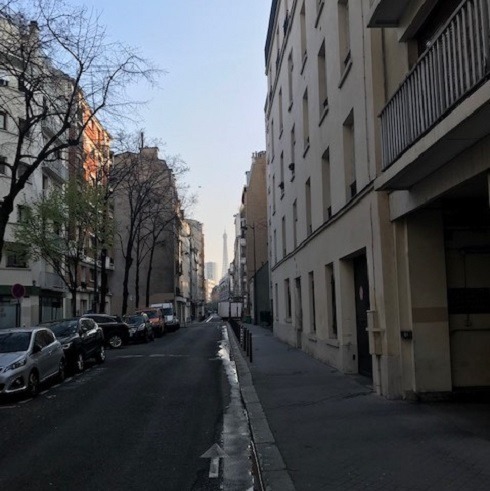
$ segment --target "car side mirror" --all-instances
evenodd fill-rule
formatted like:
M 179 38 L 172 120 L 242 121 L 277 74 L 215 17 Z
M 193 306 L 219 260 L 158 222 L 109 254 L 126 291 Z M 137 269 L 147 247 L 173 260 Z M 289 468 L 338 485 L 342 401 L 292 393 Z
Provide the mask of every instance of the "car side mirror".
M 39 353 L 42 349 L 42 348 L 39 344 L 35 343 L 33 347 L 33 351 L 32 349 L 33 354 Z

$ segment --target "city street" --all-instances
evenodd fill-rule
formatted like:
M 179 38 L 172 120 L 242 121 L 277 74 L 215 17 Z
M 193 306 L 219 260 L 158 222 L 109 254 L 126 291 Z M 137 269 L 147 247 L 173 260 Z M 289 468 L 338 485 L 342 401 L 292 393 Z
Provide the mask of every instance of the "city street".
M 0 452 L 0 489 L 9 490 L 55 489 L 86 490 L 128 489 L 163 490 L 219 489 L 223 473 L 223 464 L 217 477 L 211 477 L 210 466 L 213 459 L 200 457 L 215 444 L 222 445 L 223 418 L 230 398 L 230 385 L 219 354 L 223 334 L 220 322 L 190 325 L 148 344 L 131 345 L 122 349 L 107 351 L 107 361 L 101 365 L 91 364 L 84 373 L 67 379 L 62 385 L 49 386 L 35 399 L 0 400 L 0 433 L 3 437 Z

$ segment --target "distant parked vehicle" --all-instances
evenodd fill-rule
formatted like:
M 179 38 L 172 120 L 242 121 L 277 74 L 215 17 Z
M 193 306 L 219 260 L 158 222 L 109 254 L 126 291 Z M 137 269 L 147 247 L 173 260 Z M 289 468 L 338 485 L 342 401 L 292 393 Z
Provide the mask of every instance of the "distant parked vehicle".
M 92 319 L 103 329 L 106 346 L 113 348 L 119 348 L 129 343 L 130 337 L 129 326 L 120 317 L 103 314 L 85 314 L 84 316 Z
M 62 382 L 65 377 L 65 359 L 63 349 L 60 343 L 48 328 L 21 328 L 0 330 L 0 394 L 9 394 L 26 392 L 33 397 L 38 394 L 41 383 L 51 378 L 57 377 Z
M 153 308 L 161 308 L 164 318 L 166 331 L 170 332 L 171 331 L 175 331 L 180 328 L 180 322 L 175 312 L 174 307 L 172 303 L 160 303 L 156 304 L 151 304 L 150 307 Z
M 142 341 L 146 343 L 154 340 L 154 335 L 152 326 L 147 315 L 143 313 L 138 314 L 126 315 L 123 320 L 127 323 L 130 329 L 131 340 L 135 342 Z
M 153 332 L 156 337 L 162 337 L 165 332 L 165 323 L 162 311 L 160 308 L 143 308 L 135 312 L 135 314 L 143 313 L 147 315 L 152 326 Z
M 103 363 L 105 360 L 105 347 L 104 335 L 102 330 L 93 319 L 85 317 L 77 317 L 49 323 L 49 327 L 53 332 L 62 345 L 67 363 L 68 367 L 77 372 L 81 372 L 85 369 L 85 361 L 93 357 L 97 363 Z

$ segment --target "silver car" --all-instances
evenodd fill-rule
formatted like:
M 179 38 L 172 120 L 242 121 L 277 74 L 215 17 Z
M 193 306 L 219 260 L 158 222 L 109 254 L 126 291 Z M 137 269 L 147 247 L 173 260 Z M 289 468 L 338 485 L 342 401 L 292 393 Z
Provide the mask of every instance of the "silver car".
M 65 360 L 62 346 L 50 329 L 36 327 L 38 328 L 21 328 L 0 330 L 0 394 L 10 394 L 22 392 L 26 392 L 33 396 L 38 394 L 41 383 L 50 378 L 55 377 L 62 381 L 65 375 Z

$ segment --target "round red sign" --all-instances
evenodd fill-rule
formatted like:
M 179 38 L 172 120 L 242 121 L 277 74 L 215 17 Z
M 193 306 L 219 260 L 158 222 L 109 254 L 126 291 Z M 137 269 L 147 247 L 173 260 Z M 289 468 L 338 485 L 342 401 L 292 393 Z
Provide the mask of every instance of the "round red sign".
M 13 297 L 19 299 L 25 296 L 26 290 L 25 292 L 25 287 L 21 284 L 13 284 L 11 288 L 11 292 Z

